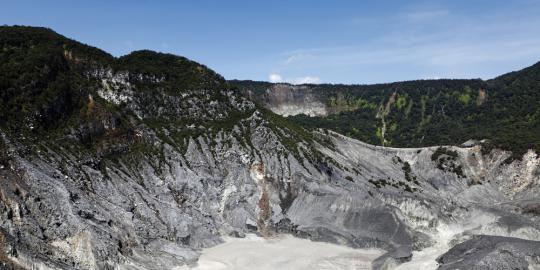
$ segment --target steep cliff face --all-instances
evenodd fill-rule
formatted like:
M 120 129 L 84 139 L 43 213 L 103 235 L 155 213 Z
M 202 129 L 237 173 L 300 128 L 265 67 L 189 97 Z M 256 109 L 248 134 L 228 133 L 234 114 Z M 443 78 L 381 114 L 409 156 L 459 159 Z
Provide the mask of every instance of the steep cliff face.
M 487 267 L 499 269 L 514 269 L 518 268 L 527 269 L 538 269 L 539 263 L 538 258 L 540 255 L 540 243 L 537 241 L 531 241 L 512 238 L 489 236 L 475 236 L 472 240 L 457 245 L 446 254 L 438 259 L 441 264 L 440 269 L 483 269 Z M 467 252 L 471 250 L 475 250 L 475 252 Z
M 287 117 L 301 114 L 309 116 L 325 116 L 329 114 L 330 109 L 320 97 L 308 86 L 298 86 L 287 84 L 278 84 L 262 83 L 262 87 L 268 87 L 265 89 L 256 89 L 246 88 L 245 94 L 253 100 L 261 102 L 265 107 L 278 114 Z
M 173 269 L 180 266 L 196 264 L 200 249 L 220 244 L 223 236 L 243 237 L 248 232 L 267 237 L 284 234 L 356 247 L 377 247 L 387 252 L 373 263 L 376 268 L 401 267 L 425 261 L 436 265 L 436 258 L 460 242 L 477 245 L 474 235 L 487 234 L 532 241 L 540 240 L 539 216 L 540 160 L 532 150 L 520 160 L 506 162 L 510 153 L 498 150 L 482 151 L 480 146 L 469 147 L 389 148 L 370 145 L 324 129 L 309 131 L 257 105 L 237 92 L 228 89 L 226 82 L 217 74 L 183 58 L 144 51 L 130 60 L 82 61 L 88 58 L 76 50 L 70 54 L 59 50 L 64 73 L 77 81 L 61 89 L 72 98 L 64 99 L 69 108 L 41 94 L 42 88 L 21 88 L 26 95 L 22 102 L 16 95 L 2 95 L 9 103 L 9 117 L 20 112 L 21 117 L 5 118 L 0 129 L 0 265 L 9 269 Z M 539 259 L 536 253 L 525 252 L 511 252 L 533 266 Z M 168 74 L 162 67 L 176 64 L 175 69 L 190 71 Z M 441 262 L 454 261 L 457 252 L 451 251 Z M 2 107 L 1 113 L 8 116 L 8 108 Z M 58 78 L 42 77 L 43 82 Z M 45 92 L 56 89 L 51 84 Z M 20 85 L 10 84 L 11 91 Z M 49 119 L 47 125 L 39 119 Z M 509 261 L 503 256 L 501 264 Z

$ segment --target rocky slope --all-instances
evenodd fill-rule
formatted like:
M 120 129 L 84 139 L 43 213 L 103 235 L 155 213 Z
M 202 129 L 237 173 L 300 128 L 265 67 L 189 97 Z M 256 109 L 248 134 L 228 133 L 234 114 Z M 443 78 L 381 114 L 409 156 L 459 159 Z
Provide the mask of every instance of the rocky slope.
M 203 66 L 179 57 L 144 51 L 116 59 L 98 51 L 81 50 L 82 46 L 45 29 L 2 28 L 0 38 L 13 35 L 25 38 L 2 39 L 4 63 L 13 63 L 33 48 L 53 44 L 45 59 L 57 59 L 57 69 L 47 61 L 34 67 L 38 80 L 28 80 L 15 74 L 4 80 L 8 87 L 1 88 L 4 105 L 2 109 L 0 159 L 0 266 L 9 269 L 165 269 L 196 264 L 200 249 L 220 243 L 223 236 L 243 237 L 245 233 L 255 233 L 265 237 L 284 234 L 355 247 L 374 247 L 387 251 L 373 263 L 379 270 L 427 262 L 445 269 L 462 258 L 468 261 L 477 254 L 495 266 L 514 265 L 533 267 L 540 265 L 540 254 L 523 250 L 539 245 L 540 237 L 539 212 L 540 158 L 531 150 L 519 160 L 505 162 L 511 153 L 498 150 L 482 151 L 481 146 L 468 147 L 389 148 L 370 145 L 327 130 L 308 131 L 261 107 L 229 88 L 221 77 Z M 67 81 L 67 86 L 57 91 L 58 80 Z M 478 235 L 502 236 L 479 241 Z M 503 249 L 508 256 L 488 255 Z M 48 96 L 49 91 L 58 94 L 53 98 Z

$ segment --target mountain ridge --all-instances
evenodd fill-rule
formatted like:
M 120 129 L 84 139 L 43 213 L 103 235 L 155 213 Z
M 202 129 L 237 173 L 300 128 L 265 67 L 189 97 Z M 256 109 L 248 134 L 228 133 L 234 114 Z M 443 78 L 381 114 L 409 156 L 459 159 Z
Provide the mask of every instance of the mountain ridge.
M 496 266 L 511 263 L 520 268 L 539 265 L 540 257 L 524 249 L 540 241 L 539 215 L 534 211 L 540 204 L 540 157 L 531 149 L 518 159 L 505 162 L 513 153 L 495 148 L 486 151 L 482 145 L 462 147 L 391 148 L 371 145 L 326 129 L 307 129 L 255 103 L 237 89 L 230 87 L 211 71 L 200 72 L 200 64 L 188 62 L 184 58 L 143 51 L 149 59 L 134 62 L 142 69 L 115 68 L 114 58 L 94 59 L 85 53 L 84 47 L 69 54 L 61 43 L 12 46 L 0 35 L 0 83 L 1 108 L 0 114 L 0 268 L 49 270 L 102 269 L 134 270 L 188 268 L 196 265 L 201 249 L 219 245 L 226 236 L 241 237 L 252 233 L 269 238 L 281 234 L 361 248 L 380 248 L 385 254 L 371 262 L 374 269 L 385 269 L 429 259 L 432 264 L 439 258 L 441 269 L 448 263 L 499 250 L 497 242 L 510 247 L 506 257 L 487 257 L 482 262 Z M 155 62 L 161 58 L 180 60 L 178 77 L 172 76 Z M 459 252 L 486 242 L 490 243 L 476 253 Z M 484 235 L 503 236 L 480 241 L 474 237 Z M 351 105 L 372 108 L 371 100 Z
M 327 128 L 369 143 L 397 147 L 417 147 L 446 144 L 459 145 L 470 139 L 479 140 L 487 139 L 491 141 L 492 146 L 515 152 L 515 159 L 530 149 L 538 149 L 540 125 L 538 104 L 540 104 L 539 84 L 540 78 L 540 62 L 527 68 L 499 76 L 486 81 L 478 79 L 467 80 L 455 79 L 421 80 L 369 85 L 344 85 L 340 84 L 296 85 L 277 83 L 233 80 L 229 82 L 255 101 L 279 114 L 287 116 L 293 121 L 307 128 Z

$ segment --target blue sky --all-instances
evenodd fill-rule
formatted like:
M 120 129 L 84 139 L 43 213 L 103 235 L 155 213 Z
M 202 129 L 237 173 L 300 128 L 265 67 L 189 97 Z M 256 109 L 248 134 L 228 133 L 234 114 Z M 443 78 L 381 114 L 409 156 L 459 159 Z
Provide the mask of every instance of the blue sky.
M 540 0 L 523 0 L 501 1 L 497 0 L 441 1 L 397 1 L 319 1 L 315 0 L 263 1 L 204 0 L 192 1 L 52 1 L 0 0 L 0 24 L 46 26 L 66 36 L 100 48 L 118 57 L 138 49 L 149 49 L 181 55 L 202 63 L 217 71 L 228 79 L 242 79 L 324 83 L 375 83 L 419 79 L 444 78 L 481 78 L 488 79 L 507 72 L 520 69 L 540 61 Z

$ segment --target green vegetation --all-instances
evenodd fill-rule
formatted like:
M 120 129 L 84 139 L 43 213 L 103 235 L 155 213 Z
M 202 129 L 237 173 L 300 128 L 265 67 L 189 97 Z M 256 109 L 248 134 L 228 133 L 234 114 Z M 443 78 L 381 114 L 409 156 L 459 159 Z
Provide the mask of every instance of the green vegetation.
M 471 98 L 470 94 L 466 93 L 459 95 L 459 99 L 464 105 L 468 105 L 471 99 Z
M 402 95 L 400 95 L 397 99 L 395 104 L 398 109 L 401 109 L 406 105 L 407 101 L 406 97 Z
M 303 152 L 309 160 L 324 167 L 330 162 L 339 167 L 341 166 L 328 158 L 323 158 L 323 156 L 314 146 L 314 141 L 323 144 L 328 147 L 333 147 L 328 141 L 322 141 L 318 136 L 286 118 L 276 114 L 267 109 L 261 107 L 259 110 L 262 114 L 263 118 L 268 121 L 268 127 L 279 137 L 279 141 L 283 144 L 283 146 L 293 154 L 297 160 L 303 160 L 299 143 L 304 142 L 308 144 L 303 146 L 305 151 Z
M 184 90 L 210 89 L 213 90 L 223 90 L 227 88 L 227 83 L 221 76 L 205 66 L 192 61 L 184 57 L 145 50 L 130 53 L 117 59 L 114 66 L 118 70 L 130 70 L 130 81 L 138 83 L 140 89 L 144 89 L 144 83 L 152 90 L 162 88 L 170 94 L 176 94 Z
M 7 146 L 2 138 L 0 138 L 0 166 L 7 167 L 10 159 L 8 152 Z
M 472 90 L 469 86 L 465 86 L 464 88 L 464 92 L 462 93 L 461 94 L 456 92 L 457 95 L 458 93 L 460 102 L 461 102 L 465 105 L 469 105 L 469 104 L 471 100 L 471 94 Z
M 462 165 L 457 162 L 458 155 L 457 151 L 448 149 L 444 147 L 438 147 L 431 157 L 431 160 L 437 163 L 437 168 L 444 171 L 449 172 L 455 173 L 459 178 L 464 178 L 465 176 L 463 172 Z
M 0 32 L 0 129 L 15 141 L 28 142 L 43 148 L 56 147 L 60 153 L 66 149 L 75 153 L 96 155 L 99 161 L 98 168 L 106 174 L 107 163 L 123 162 L 131 173 L 136 173 L 140 159 L 151 155 L 153 159 L 146 159 L 158 174 L 166 166 L 163 142 L 175 148 L 184 154 L 191 138 L 199 145 L 199 139 L 206 140 L 210 147 L 216 147 L 215 137 L 222 131 L 228 136 L 221 141 L 226 145 L 235 140 L 247 148 L 254 149 L 251 143 L 252 129 L 250 117 L 256 110 L 262 112 L 257 124 L 264 125 L 273 131 L 285 148 L 299 160 L 306 158 L 319 163 L 321 168 L 336 162 L 324 156 L 314 148 L 316 142 L 332 147 L 331 142 L 307 130 L 299 125 L 264 108 L 232 104 L 230 98 L 242 102 L 241 96 L 232 97 L 224 91 L 232 87 L 218 74 L 204 66 L 179 56 L 148 51 L 136 51 L 118 59 L 98 49 L 73 41 L 45 28 L 2 26 Z M 109 73 L 127 75 L 129 90 L 133 91 L 134 100 L 132 104 L 116 104 L 101 98 L 97 91 L 103 88 L 100 74 Z M 4 145 L 0 143 L 0 164 L 7 159 Z M 132 105 L 136 105 L 144 116 L 136 115 Z
M 329 97 L 328 101 L 328 105 L 332 110 L 345 111 L 352 111 L 360 109 L 370 109 L 374 110 L 377 106 L 377 105 L 367 100 L 360 97 L 358 98 L 349 97 L 345 97 L 339 93 L 335 96 Z
M 389 186 L 393 187 L 397 189 L 401 189 L 404 191 L 411 193 L 418 191 L 418 189 L 417 188 L 413 188 L 408 184 L 404 182 L 396 181 L 392 179 L 388 178 L 389 179 L 381 179 L 375 180 L 371 179 L 367 181 L 372 184 L 377 188 L 379 189 L 385 187 L 385 186 Z
M 182 57 L 148 51 L 137 51 L 123 57 L 116 58 L 96 48 L 79 43 L 62 36 L 47 28 L 16 26 L 0 26 L 0 127 L 22 139 L 42 138 L 54 134 L 78 133 L 82 141 L 94 144 L 99 143 L 101 136 L 116 137 L 127 140 L 136 122 L 129 109 L 105 101 L 96 94 L 96 90 L 101 88 L 101 81 L 89 75 L 99 70 L 127 71 L 135 90 L 142 92 L 153 91 L 163 91 L 169 94 L 176 94 L 186 90 L 208 89 L 211 93 L 210 100 L 222 101 L 227 99 L 219 91 L 227 88 L 227 82 L 218 74 L 204 66 Z M 237 120 L 233 112 L 225 112 L 231 114 L 230 118 L 214 124 L 218 125 L 229 125 L 223 122 Z M 114 132 L 105 131 L 103 127 L 107 122 L 111 122 Z
M 445 155 L 449 157 L 453 160 L 455 160 L 458 156 L 458 155 L 457 151 L 453 150 L 450 150 L 445 147 L 438 147 L 435 152 L 431 155 L 431 160 L 434 161 L 438 161 L 441 156 Z
M 391 96 L 396 92 L 396 100 L 384 118 L 387 127 L 384 135 L 385 145 L 396 147 L 420 147 L 438 145 L 459 145 L 470 139 L 488 139 L 491 144 L 490 148 L 498 148 L 512 151 L 513 155 L 508 161 L 521 157 L 528 149 L 540 150 L 540 62 L 521 71 L 510 73 L 488 81 L 478 80 L 423 80 L 371 85 L 346 85 L 332 84 L 306 85 L 311 93 L 319 100 L 330 105 L 330 115 L 323 117 L 312 117 L 301 115 L 289 117 L 294 121 L 308 128 L 323 128 L 332 130 L 372 144 L 382 145 L 382 119 L 377 118 L 381 107 L 386 105 Z M 230 81 L 241 91 L 251 91 L 257 102 L 265 103 L 265 91 L 273 86 L 269 83 L 249 81 Z M 358 100 L 362 100 L 361 104 L 367 105 L 351 106 Z
M 118 149 L 138 143 L 133 136 L 139 125 L 152 126 L 161 138 L 170 140 L 178 146 L 190 137 L 230 129 L 253 111 L 240 111 L 231 107 L 219 109 L 224 117 L 191 118 L 185 114 L 156 115 L 156 119 L 138 119 L 126 106 L 113 104 L 99 98 L 95 91 L 101 88 L 101 81 L 89 74 L 98 70 L 127 71 L 134 91 L 140 96 L 154 96 L 159 91 L 177 97 L 189 91 L 211 90 L 199 98 L 205 102 L 228 100 L 220 90 L 235 88 L 245 93 L 249 90 L 254 98 L 264 104 L 265 91 L 273 85 L 265 82 L 241 81 L 226 82 L 221 76 L 204 66 L 182 57 L 148 51 L 138 51 L 122 57 L 116 58 L 96 48 L 68 39 L 46 28 L 15 26 L 0 26 L 0 129 L 20 139 L 44 140 L 62 136 L 76 138 L 92 149 L 111 149 L 110 144 L 121 145 Z M 527 149 L 540 150 L 540 63 L 520 71 L 510 73 L 488 81 L 478 80 L 424 80 L 372 85 L 336 85 L 326 84 L 305 86 L 323 103 L 327 105 L 331 114 L 325 117 L 311 117 L 304 115 L 284 118 L 265 110 L 261 111 L 270 128 L 276 132 L 285 146 L 299 156 L 298 143 L 320 141 L 309 129 L 330 129 L 365 142 L 400 147 L 413 147 L 439 145 L 458 145 L 469 139 L 488 139 L 489 143 L 483 145 L 483 152 L 488 153 L 494 148 L 510 149 L 514 154 L 509 160 L 520 157 Z M 147 106 L 157 110 L 171 108 L 171 103 L 157 104 L 149 97 Z M 249 145 L 250 128 L 243 126 L 239 141 Z M 158 127 L 173 124 L 179 128 L 170 130 L 170 135 Z M 385 134 L 383 139 L 383 122 L 379 111 L 384 111 Z M 196 124 L 203 129 L 185 128 L 191 124 Z M 394 94 L 395 102 L 384 109 Z M 310 158 L 320 158 L 315 150 Z M 460 168 L 456 165 L 453 171 L 459 174 Z
M 81 70 L 94 65 L 97 60 L 107 64 L 113 57 L 95 48 L 83 45 L 63 37 L 45 28 L 17 27 L 0 27 L 0 125 L 9 127 L 9 129 L 21 134 L 35 133 L 43 129 L 50 129 L 55 128 L 70 117 L 70 115 L 83 106 L 87 93 L 84 88 L 85 82 Z
M 399 156 L 396 156 L 392 159 L 395 164 L 402 164 L 402 169 L 404 173 L 405 179 L 407 182 L 411 182 L 417 185 L 419 185 L 419 183 L 416 176 L 413 174 L 412 169 L 410 165 L 407 161 L 403 161 Z
M 413 175 L 412 172 L 410 164 L 408 162 L 404 162 L 403 165 L 402 170 L 403 170 L 405 175 L 405 179 L 409 182 L 413 182 L 418 183 L 416 180 L 416 176 Z

